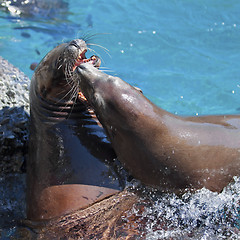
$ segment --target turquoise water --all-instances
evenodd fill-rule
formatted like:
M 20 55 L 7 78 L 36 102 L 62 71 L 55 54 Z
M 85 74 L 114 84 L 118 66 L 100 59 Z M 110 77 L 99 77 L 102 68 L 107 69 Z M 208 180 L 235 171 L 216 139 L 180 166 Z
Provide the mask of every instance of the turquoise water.
M 98 47 L 94 48 L 104 61 L 104 66 L 110 70 L 110 74 L 116 75 L 142 89 L 145 95 L 158 105 L 167 110 L 177 114 L 192 115 L 234 113 L 239 113 L 240 79 L 240 21 L 239 16 L 240 2 L 236 1 L 162 1 L 157 0 L 147 1 L 118 1 L 89 0 L 80 2 L 68 1 L 68 6 L 64 6 L 50 13 L 46 10 L 39 14 L 21 17 L 12 16 L 7 12 L 0 11 L 0 54 L 18 67 L 30 77 L 32 73 L 28 66 L 35 61 L 39 62 L 46 53 L 59 43 L 82 36 L 87 33 L 93 34 L 98 33 L 104 33 L 93 38 L 92 42 L 108 48 L 110 56 Z
M 146 96 L 159 106 L 171 112 L 181 115 L 234 114 L 240 113 L 240 34 L 240 1 L 218 1 L 200 0 L 171 1 L 155 0 L 148 1 L 138 0 L 120 0 L 108 1 L 104 0 L 70 1 L 65 4 L 60 1 L 46 1 L 42 2 L 50 4 L 50 8 L 37 10 L 29 7 L 21 17 L 17 14 L 10 14 L 4 6 L 0 10 L 0 55 L 7 59 L 30 77 L 33 72 L 28 68 L 32 62 L 39 62 L 44 55 L 58 44 L 88 34 L 97 34 L 90 42 L 101 45 L 108 49 L 107 53 L 101 47 L 92 47 L 102 59 L 104 69 L 110 74 L 118 76 L 130 83 L 141 88 Z M 232 234 L 235 226 L 239 227 L 239 220 L 240 182 L 236 181 L 232 188 L 226 190 L 221 194 L 217 194 L 204 190 L 181 199 L 175 196 L 160 196 L 151 209 L 147 209 L 146 215 L 153 217 L 149 224 L 149 239 L 167 239 L 172 236 L 178 236 L 185 231 L 196 232 L 192 239 L 221 239 Z M 174 230 L 154 233 L 152 230 L 159 218 L 168 216 Z M 52 4 L 60 4 L 55 9 Z

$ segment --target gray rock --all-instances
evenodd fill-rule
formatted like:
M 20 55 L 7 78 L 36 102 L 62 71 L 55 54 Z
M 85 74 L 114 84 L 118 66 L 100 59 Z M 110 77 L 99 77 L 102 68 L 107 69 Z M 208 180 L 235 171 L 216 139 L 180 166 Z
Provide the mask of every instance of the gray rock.
M 29 78 L 25 75 L 18 69 L 11 64 L 6 60 L 0 57 L 0 87 L 1 91 L 0 102 L 0 176 L 7 173 L 22 172 L 23 170 L 23 165 L 27 156 L 28 138 L 29 108 L 29 101 L 28 94 L 30 82 Z
M 1 109 L 6 106 L 9 107 L 24 107 L 25 111 L 29 112 L 29 101 L 28 94 L 30 82 L 29 78 L 17 68 L 15 67 L 6 60 L 4 59 L 0 56 L 0 87 L 1 91 L 0 104 L 0 109 Z

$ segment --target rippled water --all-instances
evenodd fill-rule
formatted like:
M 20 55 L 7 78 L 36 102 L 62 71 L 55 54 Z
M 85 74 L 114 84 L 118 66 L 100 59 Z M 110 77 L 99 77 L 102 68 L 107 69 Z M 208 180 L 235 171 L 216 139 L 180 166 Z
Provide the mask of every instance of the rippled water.
M 240 2 L 231 0 L 225 1 L 190 0 L 174 1 L 155 0 L 147 1 L 131 0 L 133 1 L 120 0 L 111 1 L 101 0 L 75 1 L 71 0 L 66 3 L 59 1 L 38 1 L 45 3 L 36 10 L 32 5 L 20 10 L 24 13 L 21 18 L 11 7 L 12 15 L 5 6 L 0 9 L 0 54 L 18 67 L 30 77 L 32 73 L 29 67 L 32 62 L 39 62 L 46 53 L 59 43 L 88 34 L 100 33 L 90 41 L 108 48 L 108 53 L 95 45 L 94 50 L 103 58 L 103 65 L 111 74 L 116 75 L 132 84 L 141 88 L 146 96 L 159 106 L 174 113 L 184 115 L 221 114 L 235 114 L 240 112 L 240 20 L 239 16 Z M 236 239 L 236 230 L 239 226 L 238 204 L 239 200 L 239 181 L 220 194 L 212 193 L 204 189 L 194 194 L 187 194 L 180 198 L 173 195 L 158 196 L 153 206 L 146 211 L 149 221 L 147 225 L 148 233 L 148 239 L 169 238 L 215 239 L 220 238 L 227 238 L 231 235 Z M 168 228 L 164 230 L 154 231 L 160 219 L 166 220 L 169 224 Z M 45 4 L 51 4 L 50 8 Z M 54 3 L 58 6 L 53 8 Z
M 34 61 L 38 61 L 57 44 L 67 40 L 82 36 L 85 32 L 96 33 L 108 33 L 96 36 L 92 41 L 109 49 L 110 57 L 99 48 L 94 49 L 104 58 L 104 65 L 117 75 L 129 82 L 142 88 L 145 94 L 158 105 L 172 112 L 182 114 L 239 113 L 239 77 L 240 69 L 239 65 L 240 29 L 239 11 L 240 3 L 236 1 L 220 1 L 216 2 L 202 1 L 137 1 L 96 1 L 92 0 L 79 3 L 68 1 L 68 5 L 59 6 L 59 15 L 57 9 L 52 12 L 42 10 L 43 14 L 27 15 L 23 18 L 11 16 L 7 13 L 1 12 L 0 39 L 0 53 L 30 76 L 29 65 Z

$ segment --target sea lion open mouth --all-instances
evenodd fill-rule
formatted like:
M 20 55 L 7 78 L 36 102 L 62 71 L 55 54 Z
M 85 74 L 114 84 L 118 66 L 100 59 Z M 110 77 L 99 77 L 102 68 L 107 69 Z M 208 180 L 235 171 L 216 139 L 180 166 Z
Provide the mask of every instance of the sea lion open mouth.
M 95 55 L 94 55 L 87 59 L 85 55 L 85 54 L 87 50 L 83 50 L 77 59 L 73 67 L 73 71 L 83 63 L 87 63 L 87 62 L 92 64 L 94 67 L 99 68 L 101 64 L 101 61 L 99 57 Z M 83 102 L 87 102 L 87 100 L 81 91 L 79 91 L 78 94 L 78 99 L 82 101 Z
M 79 67 L 81 64 L 85 63 L 89 63 L 93 65 L 94 67 L 99 68 L 101 64 L 101 61 L 99 57 L 95 55 L 91 56 L 90 58 L 86 58 L 85 54 L 87 51 L 87 49 L 84 49 L 79 55 L 76 60 L 72 71 L 74 72 L 78 66 Z M 79 92 L 78 93 L 78 99 L 82 101 L 83 102 L 87 102 L 87 100 L 81 91 Z
M 95 67 L 99 68 L 101 64 L 101 61 L 99 57 L 95 55 L 94 55 L 87 59 L 85 55 L 86 51 L 87 52 L 86 48 L 85 50 L 81 52 L 76 60 L 75 65 L 73 67 L 73 71 L 75 71 L 76 67 L 78 67 L 80 64 L 89 62 L 90 63 Z

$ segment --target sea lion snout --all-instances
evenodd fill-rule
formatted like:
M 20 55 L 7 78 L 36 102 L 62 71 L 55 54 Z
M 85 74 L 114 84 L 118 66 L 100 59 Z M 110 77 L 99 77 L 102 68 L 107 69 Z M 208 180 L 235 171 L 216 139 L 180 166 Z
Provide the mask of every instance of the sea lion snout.
M 77 71 L 79 75 L 80 88 L 81 90 L 86 88 L 89 89 L 89 88 L 93 90 L 93 86 L 96 93 L 97 88 L 95 88 L 99 80 L 100 81 L 106 81 L 106 78 L 108 78 L 108 75 L 100 71 L 93 65 L 89 63 L 84 63 L 80 65 L 79 65 L 77 69 Z

